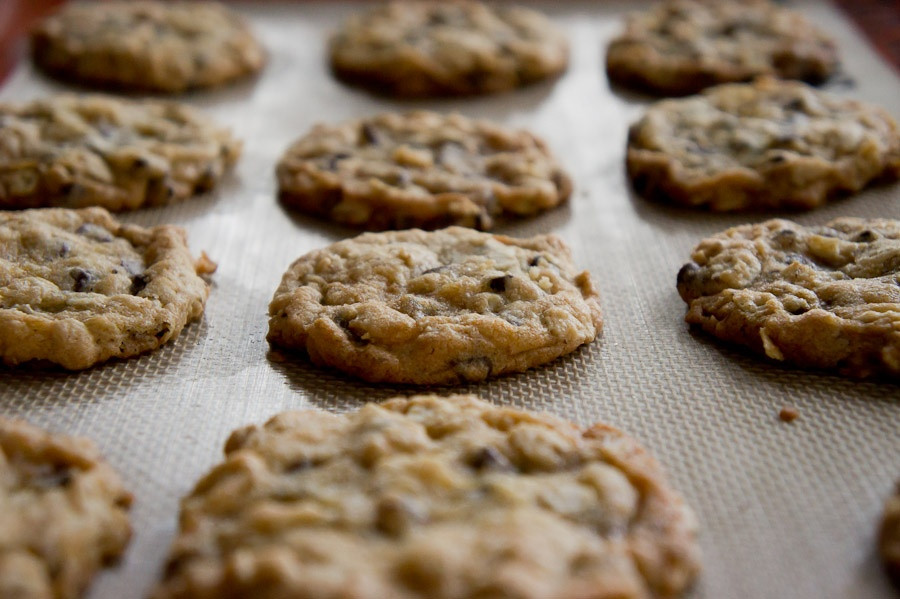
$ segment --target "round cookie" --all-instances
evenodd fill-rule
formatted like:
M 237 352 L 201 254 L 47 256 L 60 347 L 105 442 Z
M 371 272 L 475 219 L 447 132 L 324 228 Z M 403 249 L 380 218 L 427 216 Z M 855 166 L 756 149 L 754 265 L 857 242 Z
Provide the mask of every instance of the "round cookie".
M 675 96 L 692 94 L 715 84 L 748 81 L 758 76 L 769 75 L 785 79 L 797 79 L 815 83 L 822 82 L 835 72 L 838 62 L 835 43 L 826 33 L 811 24 L 800 14 L 764 0 L 719 1 L 713 0 L 669 0 L 659 3 L 646 12 L 630 14 L 624 32 L 610 43 L 606 57 L 606 69 L 610 80 L 626 86 L 661 95 Z
M 39 24 L 31 33 L 33 59 L 37 65 L 54 76 L 91 86 L 141 91 L 176 93 L 191 89 L 218 86 L 260 71 L 265 61 L 265 53 L 241 18 L 223 5 L 212 2 L 164 2 L 152 0 L 71 3 Z
M 774 209 L 812 209 L 841 194 L 856 192 L 874 180 L 896 180 L 900 174 L 900 132 L 894 119 L 879 107 L 826 94 L 801 83 L 762 79 L 750 84 L 729 84 L 710 89 L 698 96 L 655 103 L 629 131 L 626 168 L 636 190 L 646 197 L 665 202 L 720 211 Z
M 71 370 L 84 369 L 114 357 L 127 358 L 156 348 L 177 336 L 188 322 L 201 318 L 210 286 L 197 274 L 212 272 L 216 266 L 205 257 L 195 262 L 188 251 L 184 229 L 169 225 L 146 228 L 118 223 L 102 208 L 77 209 L 41 209 L 0 213 L 0 357 L 7 366 L 35 360 L 49 361 Z
M 807 228 L 786 220 L 772 220 L 759 224 L 734 227 L 701 242 L 677 275 L 678 291 L 689 307 L 685 320 L 724 340 L 745 345 L 771 359 L 804 367 L 827 369 L 857 378 L 873 375 L 900 376 L 900 220 L 840 218 L 821 226 Z
M 416 227 L 430 229 L 453 225 L 490 229 L 496 217 L 525 217 L 554 207 L 567 200 L 572 190 L 571 180 L 550 153 L 543 141 L 528 132 L 508 129 L 483 120 L 472 120 L 457 114 L 444 115 L 424 110 L 401 114 L 387 113 L 338 125 L 318 125 L 288 149 L 276 168 L 281 200 L 287 206 L 344 224 L 374 230 Z
M 514 6 L 488 6 L 478 2 L 462 1 L 446 2 L 433 1 L 393 1 L 349 18 L 330 41 L 331 66 L 336 76 L 349 83 L 358 84 L 383 94 L 402 97 L 460 96 L 492 93 L 512 89 L 554 76 L 565 70 L 568 62 L 568 44 L 564 35 L 543 15 L 533 10 Z
M 226 459 L 200 480 L 191 494 L 182 501 L 181 529 L 153 599 L 284 597 L 351 597 L 360 599 L 593 598 L 640 599 L 681 596 L 700 570 L 694 515 L 667 483 L 658 463 L 632 438 L 602 423 L 584 430 L 552 416 L 493 406 L 472 396 L 428 396 L 393 399 L 341 415 L 312 411 L 282 413 L 261 427 L 251 426 L 235 431 L 225 445 Z
M 554 235 L 520 240 L 453 227 L 429 233 L 418 230 L 364 234 L 307 254 L 292 263 L 270 303 L 268 341 L 277 347 L 306 351 L 313 363 L 330 366 L 369 381 L 424 384 L 439 384 L 481 380 L 505 373 L 518 372 L 551 361 L 596 338 L 602 327 L 599 298 L 588 273 L 575 271 L 567 246 Z
M 895 585 L 900 589 L 900 482 L 898 482 L 894 495 L 887 500 L 879 534 L 879 552 L 887 574 Z
M 0 104 L 0 209 L 54 206 L 73 208 L 100 206 L 115 211 L 162 205 L 180 201 L 213 188 L 239 157 L 241 145 L 230 134 L 190 107 L 170 102 L 124 100 L 109 96 L 84 96 L 63 95 L 22 104 Z
M 78 599 L 102 565 L 114 561 L 122 554 L 132 535 L 127 512 L 133 498 L 123 487 L 119 476 L 100 455 L 95 445 L 87 439 L 50 434 L 24 422 L 0 417 L 0 564 L 0 597 L 12 599 Z

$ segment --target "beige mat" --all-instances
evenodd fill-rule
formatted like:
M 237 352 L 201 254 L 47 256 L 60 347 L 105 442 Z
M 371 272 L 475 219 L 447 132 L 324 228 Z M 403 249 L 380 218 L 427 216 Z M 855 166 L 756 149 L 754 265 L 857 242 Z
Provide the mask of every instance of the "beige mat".
M 274 163 L 287 144 L 317 121 L 333 121 L 411 106 L 453 110 L 529 128 L 544 136 L 574 177 L 576 191 L 569 206 L 502 231 L 516 236 L 554 231 L 571 243 L 577 262 L 592 271 L 601 289 L 606 326 L 601 340 L 542 369 L 464 388 L 499 403 L 550 411 L 586 424 L 599 419 L 625 429 L 651 447 L 700 516 L 706 566 L 694 598 L 891 598 L 873 552 L 874 529 L 883 498 L 900 474 L 900 387 L 784 369 L 690 333 L 682 320 L 685 307 L 675 291 L 675 275 L 699 238 L 746 220 L 741 216 L 712 216 L 669 209 L 637 199 L 628 191 L 622 168 L 627 125 L 641 113 L 642 102 L 610 91 L 602 70 L 603 47 L 619 27 L 621 12 L 634 2 L 538 2 L 567 30 L 573 47 L 571 68 L 560 81 L 493 98 L 411 104 L 374 98 L 334 82 L 325 69 L 324 36 L 357 5 L 332 2 L 242 4 L 270 52 L 270 63 L 258 81 L 232 89 L 188 96 L 246 140 L 244 158 L 221 192 L 174 207 L 144 211 L 124 217 L 139 224 L 174 222 L 187 227 L 194 251 L 204 250 L 220 263 L 204 322 L 190 326 L 177 341 L 153 354 L 76 374 L 0 372 L 0 414 L 23 416 L 38 424 L 95 438 L 136 495 L 134 540 L 122 565 L 98 578 L 91 599 L 142 598 L 155 580 L 175 528 L 178 500 L 218 458 L 229 430 L 290 408 L 352 409 L 364 402 L 410 390 L 368 386 L 306 365 L 267 360 L 266 307 L 285 267 L 297 256 L 350 234 L 347 230 L 286 213 L 275 201 Z M 846 70 L 853 79 L 835 90 L 880 103 L 900 118 L 900 80 L 873 52 L 837 10 L 827 3 L 809 2 L 799 6 L 841 41 Z M 795 218 L 804 223 L 820 223 L 838 215 L 900 217 L 900 185 L 876 190 Z M 3 100 L 23 100 L 65 88 L 36 75 L 27 64 L 20 67 L 0 92 Z M 791 425 L 778 421 L 780 407 L 795 406 L 801 417 Z

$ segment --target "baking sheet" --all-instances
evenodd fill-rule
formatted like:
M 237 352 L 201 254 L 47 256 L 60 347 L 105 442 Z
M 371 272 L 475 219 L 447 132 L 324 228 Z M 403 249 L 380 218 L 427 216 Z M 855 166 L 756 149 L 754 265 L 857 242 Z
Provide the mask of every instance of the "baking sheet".
M 236 7 L 249 16 L 271 57 L 260 79 L 237 87 L 185 96 L 245 139 L 244 154 L 235 172 L 218 191 L 180 205 L 123 215 L 122 219 L 143 225 L 171 222 L 186 227 L 193 251 L 206 250 L 219 264 L 204 320 L 188 327 L 176 341 L 149 355 L 76 373 L 0 370 L 0 414 L 24 417 L 41 426 L 94 438 L 137 497 L 132 513 L 135 535 L 122 564 L 98 577 L 89 596 L 93 599 L 144 597 L 156 579 L 175 530 L 178 501 L 219 458 L 229 431 L 287 409 L 314 408 L 340 411 L 417 389 L 369 385 L 305 364 L 271 359 L 265 339 L 267 304 L 289 262 L 304 253 L 355 233 L 351 230 L 288 213 L 275 201 L 274 164 L 288 143 L 319 121 L 333 122 L 386 110 L 417 108 L 452 110 L 530 129 L 544 137 L 574 178 L 576 190 L 568 206 L 499 230 L 517 237 L 553 231 L 571 244 L 577 263 L 593 273 L 601 292 L 606 325 L 601 340 L 547 366 L 482 384 L 441 389 L 476 393 L 497 403 L 552 412 L 585 425 L 601 420 L 629 431 L 653 451 L 700 517 L 705 568 L 691 598 L 886 598 L 894 596 L 881 574 L 874 549 L 875 528 L 884 499 L 900 473 L 900 389 L 894 384 L 846 380 L 826 374 L 789 370 L 691 333 L 683 322 L 685 307 L 675 291 L 675 275 L 699 239 L 730 226 L 775 215 L 708 215 L 664 207 L 635 197 L 626 184 L 622 158 L 628 124 L 639 116 L 647 99 L 610 90 L 602 69 L 605 43 L 619 30 L 622 12 L 643 2 L 536 2 L 566 30 L 573 45 L 570 70 L 558 81 L 499 96 L 455 101 L 395 102 L 343 86 L 328 76 L 324 46 L 327 33 L 360 4 L 331 2 L 288 4 L 247 2 Z M 880 103 L 900 118 L 900 80 L 831 4 L 799 1 L 792 3 L 839 39 L 848 77 L 833 91 Z M 806 224 L 822 223 L 839 215 L 900 218 L 900 185 L 872 190 L 793 219 Z M 67 88 L 41 77 L 26 62 L 17 69 L 0 93 L 1 100 L 22 101 Z M 791 425 L 778 421 L 779 408 L 790 405 L 801 414 Z

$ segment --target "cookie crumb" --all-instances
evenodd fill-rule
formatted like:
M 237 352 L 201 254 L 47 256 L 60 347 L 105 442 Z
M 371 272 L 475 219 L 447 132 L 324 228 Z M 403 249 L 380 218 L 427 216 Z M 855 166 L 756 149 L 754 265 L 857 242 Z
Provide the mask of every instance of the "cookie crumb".
M 218 267 L 218 264 L 208 257 L 205 251 L 201 251 L 200 257 L 196 260 L 195 267 L 198 275 L 207 275 L 215 273 Z
M 799 417 L 799 412 L 795 408 L 789 407 L 781 407 L 779 414 L 779 419 L 784 422 L 791 423 Z

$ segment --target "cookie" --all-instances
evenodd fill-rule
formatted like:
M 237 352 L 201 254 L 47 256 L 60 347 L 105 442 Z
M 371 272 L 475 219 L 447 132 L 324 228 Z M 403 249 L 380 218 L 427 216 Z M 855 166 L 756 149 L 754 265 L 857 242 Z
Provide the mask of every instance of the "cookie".
M 119 476 L 100 455 L 95 445 L 88 439 L 51 434 L 21 421 L 0 418 L 0 561 L 0 597 L 8 599 L 74 599 L 79 598 L 101 566 L 115 561 L 123 552 L 132 535 L 127 512 L 133 498 L 123 487 Z
M 420 230 L 364 234 L 307 254 L 292 263 L 270 303 L 268 341 L 276 347 L 305 351 L 313 363 L 330 366 L 369 381 L 424 384 L 440 384 L 482 380 L 490 376 L 521 371 L 553 360 L 596 338 L 602 327 L 599 298 L 589 274 L 575 270 L 567 246 L 555 235 L 518 239 L 454 227 L 428 233 Z
M 759 224 L 734 227 L 701 242 L 678 274 L 676 287 L 689 308 L 685 320 L 721 339 L 747 346 L 773 360 L 805 367 L 827 369 L 854 377 L 877 375 L 900 376 L 900 220 L 840 218 L 821 226 L 805 227 L 786 220 L 772 220 Z
M 630 128 L 627 151 L 627 170 L 636 190 L 644 196 L 665 202 L 720 211 L 776 209 L 802 210 L 816 208 L 835 196 L 856 192 L 874 181 L 896 180 L 900 174 L 900 132 L 894 119 L 879 107 L 826 94 L 801 83 L 763 79 L 750 84 L 732 84 L 715 87 L 695 97 L 657 102 Z
M 71 370 L 84 369 L 112 358 L 131 357 L 156 348 L 177 336 L 187 323 L 201 317 L 210 287 L 197 274 L 212 272 L 216 267 L 205 256 L 196 262 L 188 251 L 184 229 L 166 224 L 150 228 L 119 224 L 102 208 L 76 209 L 41 209 L 0 213 L 0 356 L 7 366 L 35 360 L 49 361 Z
M 387 113 L 338 125 L 319 125 L 290 147 L 276 167 L 281 201 L 287 206 L 351 226 L 375 230 L 416 227 L 432 229 L 454 224 L 488 230 L 496 217 L 524 217 L 548 210 L 567 200 L 572 190 L 571 180 L 554 159 L 543 141 L 528 132 L 508 129 L 483 120 L 472 120 L 457 114 L 445 115 L 420 110 L 404 114 Z
M 0 104 L 0 209 L 54 206 L 73 208 L 100 206 L 116 211 L 169 204 L 212 189 L 239 157 L 241 146 L 230 134 L 190 107 L 168 102 L 127 100 L 106 96 L 63 95 L 22 104 Z
M 354 413 L 341 415 L 312 411 L 282 413 L 261 427 L 252 426 L 234 431 L 225 446 L 226 460 L 208 473 L 182 503 L 181 528 L 154 599 L 281 597 L 432 599 L 605 597 L 621 599 L 680 596 L 699 571 L 694 515 L 667 483 L 659 465 L 634 439 L 602 423 L 583 429 L 549 415 L 498 407 L 468 395 L 444 397 L 425 395 L 366 405 Z
M 766 1 L 669 0 L 656 5 L 646 12 L 629 15 L 625 31 L 610 43 L 606 57 L 606 70 L 610 80 L 625 86 L 656 94 L 673 96 L 692 94 L 715 84 L 747 81 L 765 75 L 817 83 L 823 82 L 837 70 L 838 60 L 836 46 L 832 38 L 794 11 Z
M 212 2 L 164 2 L 152 0 L 69 3 L 59 11 L 42 22 L 31 32 L 32 59 L 43 70 L 57 77 L 89 86 L 148 92 L 177 93 L 192 89 L 218 86 L 250 75 L 260 70 L 265 63 L 265 53 L 243 20 L 223 5 Z
M 348 19 L 330 41 L 331 68 L 338 78 L 390 96 L 409 97 L 466 96 L 505 91 L 558 75 L 566 69 L 568 61 L 568 44 L 564 35 L 543 15 L 533 10 L 514 6 L 491 6 L 469 1 L 440 2 L 442 1 L 391 1 Z
M 900 483 L 898 483 L 894 494 L 886 504 L 879 534 L 879 552 L 887 574 L 895 585 L 900 589 Z

